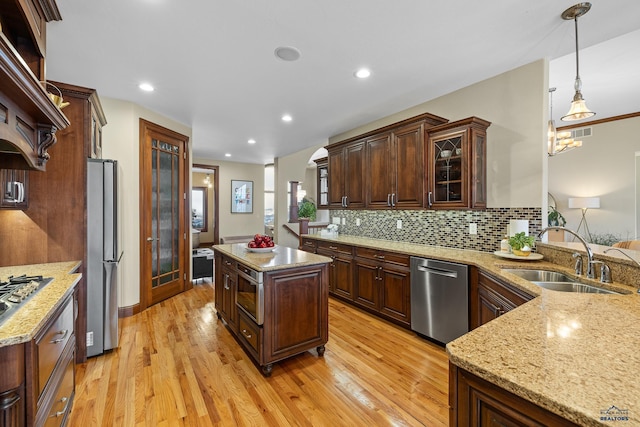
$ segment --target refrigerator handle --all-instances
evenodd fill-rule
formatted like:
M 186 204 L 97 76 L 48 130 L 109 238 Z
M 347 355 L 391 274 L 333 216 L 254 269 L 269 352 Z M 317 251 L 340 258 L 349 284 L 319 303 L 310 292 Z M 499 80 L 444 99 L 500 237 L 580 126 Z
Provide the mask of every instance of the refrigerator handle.
M 103 261 L 105 272 L 104 307 L 104 317 L 103 321 L 104 329 L 104 350 L 118 347 L 118 318 L 117 295 L 117 282 L 114 275 L 117 271 L 117 266 L 123 254 L 123 251 L 117 261 Z

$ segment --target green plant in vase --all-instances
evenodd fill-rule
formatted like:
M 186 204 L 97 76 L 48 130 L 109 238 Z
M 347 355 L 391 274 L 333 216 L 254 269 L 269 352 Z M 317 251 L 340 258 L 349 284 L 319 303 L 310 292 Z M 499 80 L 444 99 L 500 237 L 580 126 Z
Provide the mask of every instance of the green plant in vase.
M 525 232 L 519 232 L 509 238 L 508 242 L 511 248 L 514 255 L 521 256 L 529 256 L 533 247 L 535 246 L 535 237 L 525 235 Z
M 316 206 L 314 202 L 310 199 L 304 197 L 300 203 L 298 209 L 298 218 L 309 218 L 311 222 L 316 220 Z
M 551 226 L 559 226 L 563 227 L 566 225 L 566 221 L 562 214 L 554 207 L 553 206 L 549 206 L 548 219 L 548 225 Z

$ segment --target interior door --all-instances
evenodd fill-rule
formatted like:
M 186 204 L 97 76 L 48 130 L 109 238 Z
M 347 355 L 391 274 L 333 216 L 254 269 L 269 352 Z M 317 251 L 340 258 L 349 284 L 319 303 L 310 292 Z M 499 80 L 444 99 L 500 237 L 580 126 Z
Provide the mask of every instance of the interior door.
M 190 283 L 187 279 L 188 258 L 189 254 L 186 248 L 190 231 L 189 216 L 185 214 L 185 208 L 190 205 L 186 190 L 188 181 L 186 175 L 188 171 L 186 150 L 188 138 L 170 130 L 140 119 L 140 142 L 141 148 L 140 163 L 140 207 L 141 287 L 141 310 L 188 289 Z

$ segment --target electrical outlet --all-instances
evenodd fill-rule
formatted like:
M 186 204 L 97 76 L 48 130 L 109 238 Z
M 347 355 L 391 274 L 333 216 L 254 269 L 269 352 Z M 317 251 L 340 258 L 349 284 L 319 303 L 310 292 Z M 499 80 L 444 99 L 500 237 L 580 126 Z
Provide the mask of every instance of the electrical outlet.
M 340 225 L 341 221 L 340 222 L 340 217 L 333 217 L 332 220 L 333 224 L 335 224 Z
M 89 347 L 94 345 L 94 335 L 93 331 L 86 333 L 86 346 Z
M 397 220 L 397 225 L 396 223 L 397 229 L 402 229 L 402 220 Z
M 342 225 L 346 225 L 346 218 L 343 217 L 341 220 L 342 220 Z
M 361 224 L 361 220 L 358 218 L 356 218 L 356 223 L 355 221 L 356 226 L 360 226 Z
M 477 235 L 477 224 L 475 223 L 469 223 L 469 234 L 472 235 Z

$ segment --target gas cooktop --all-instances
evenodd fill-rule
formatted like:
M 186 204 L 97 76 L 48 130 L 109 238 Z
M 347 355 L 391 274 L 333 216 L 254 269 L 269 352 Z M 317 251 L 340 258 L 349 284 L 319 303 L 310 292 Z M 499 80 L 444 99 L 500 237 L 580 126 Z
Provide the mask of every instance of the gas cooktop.
M 19 276 L 11 276 L 5 281 L 0 279 L 0 324 L 4 323 L 12 315 L 16 312 L 19 307 L 27 301 L 41 289 L 53 280 L 52 278 L 43 278 L 43 276 L 32 276 L 23 275 Z

